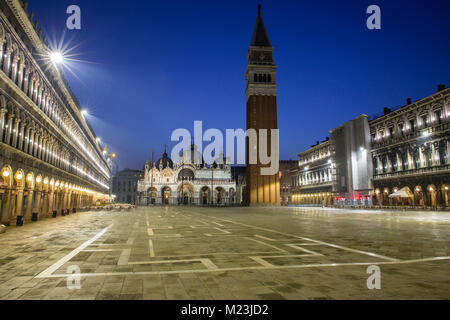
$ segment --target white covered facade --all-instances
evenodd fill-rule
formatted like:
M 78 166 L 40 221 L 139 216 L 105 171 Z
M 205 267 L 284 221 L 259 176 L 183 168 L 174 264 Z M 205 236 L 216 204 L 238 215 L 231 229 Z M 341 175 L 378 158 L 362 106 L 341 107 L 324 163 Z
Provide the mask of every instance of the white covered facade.
M 236 203 L 236 183 L 232 177 L 231 168 L 226 159 L 219 157 L 223 161 L 217 161 L 213 166 L 205 164 L 200 153 L 198 152 L 196 147 L 192 146 L 190 150 L 184 152 L 179 163 L 175 163 L 170 159 L 166 153 L 155 164 L 151 164 L 147 161 L 144 171 L 144 178 L 138 182 L 138 195 L 137 204 L 142 205 L 232 205 Z

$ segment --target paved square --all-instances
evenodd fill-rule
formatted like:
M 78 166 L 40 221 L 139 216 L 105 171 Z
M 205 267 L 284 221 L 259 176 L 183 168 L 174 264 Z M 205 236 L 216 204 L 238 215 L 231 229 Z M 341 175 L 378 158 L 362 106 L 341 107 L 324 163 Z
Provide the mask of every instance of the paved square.
M 22 228 L 9 228 L 6 234 L 0 235 L 0 299 L 279 299 L 450 299 L 450 213 L 361 211 L 303 208 L 231 208 L 217 209 L 193 207 L 149 207 L 127 212 L 97 212 L 83 213 L 27 225 Z M 381 268 L 382 290 L 368 290 L 367 285 L 367 268 L 373 264 Z M 81 289 L 69 290 L 66 283 L 73 269 L 81 271 Z

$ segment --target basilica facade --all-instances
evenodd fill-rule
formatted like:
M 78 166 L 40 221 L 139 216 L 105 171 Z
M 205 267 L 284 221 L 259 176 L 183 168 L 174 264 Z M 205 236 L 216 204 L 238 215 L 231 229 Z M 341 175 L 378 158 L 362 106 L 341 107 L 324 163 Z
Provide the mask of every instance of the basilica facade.
M 140 205 L 217 205 L 221 206 L 232 205 L 236 203 L 236 183 L 232 177 L 231 167 L 228 160 L 223 158 L 212 165 L 208 165 L 203 161 L 201 153 L 198 151 L 196 146 L 192 145 L 190 150 L 186 150 L 178 163 L 173 162 L 166 152 L 163 155 L 156 163 L 150 164 L 147 160 L 144 170 L 144 178 L 138 181 L 138 194 L 136 203 Z

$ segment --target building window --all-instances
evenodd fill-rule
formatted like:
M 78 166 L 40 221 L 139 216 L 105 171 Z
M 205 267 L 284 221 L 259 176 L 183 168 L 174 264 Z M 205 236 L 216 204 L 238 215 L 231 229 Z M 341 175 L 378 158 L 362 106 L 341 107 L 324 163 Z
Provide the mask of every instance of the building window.
M 414 120 L 410 120 L 410 129 L 413 133 L 416 129 L 416 121 Z
M 437 110 L 435 113 L 436 121 L 439 124 L 441 124 L 442 120 L 442 114 L 441 110 Z
M 399 133 L 402 137 L 404 134 L 404 125 L 402 124 L 400 124 L 398 125 Z
M 422 126 L 423 128 L 427 128 L 428 126 L 428 120 L 426 115 L 424 116 L 422 116 Z

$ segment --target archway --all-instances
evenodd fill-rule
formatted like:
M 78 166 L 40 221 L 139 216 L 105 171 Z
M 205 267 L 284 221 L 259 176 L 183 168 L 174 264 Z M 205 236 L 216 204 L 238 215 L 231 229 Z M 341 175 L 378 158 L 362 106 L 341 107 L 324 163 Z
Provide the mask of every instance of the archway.
M 179 204 L 188 205 L 192 204 L 194 189 L 192 185 L 190 184 L 185 183 L 181 185 L 180 186 L 178 190 L 178 200 Z
M 429 206 L 433 207 L 437 207 L 437 188 L 433 185 L 429 185 L 427 188 L 427 192 L 426 205 Z
M 423 188 L 420 186 L 416 186 L 414 189 L 414 205 L 417 206 L 424 206 L 424 197 Z
M 147 192 L 148 197 L 148 201 L 147 205 L 154 205 L 156 204 L 157 194 L 157 189 L 153 187 L 151 188 L 149 188 Z
M 205 186 L 201 189 L 200 193 L 202 204 L 203 205 L 208 205 L 210 202 L 210 188 Z
M 170 198 L 172 190 L 168 187 L 164 187 L 162 190 L 162 194 L 163 204 L 165 205 L 169 205 Z
M 230 188 L 229 191 L 229 199 L 230 203 L 234 204 L 236 200 L 236 192 L 234 188 Z
M 223 204 L 224 204 L 225 196 L 225 191 L 222 187 L 218 187 L 215 189 L 216 197 L 216 203 L 220 205 Z
M 6 225 L 9 223 L 9 219 L 11 212 L 11 199 L 12 193 L 11 191 L 13 183 L 13 174 L 12 170 L 10 166 L 6 166 L 1 169 L 0 176 L 0 190 L 1 188 L 0 197 L 0 222 Z

